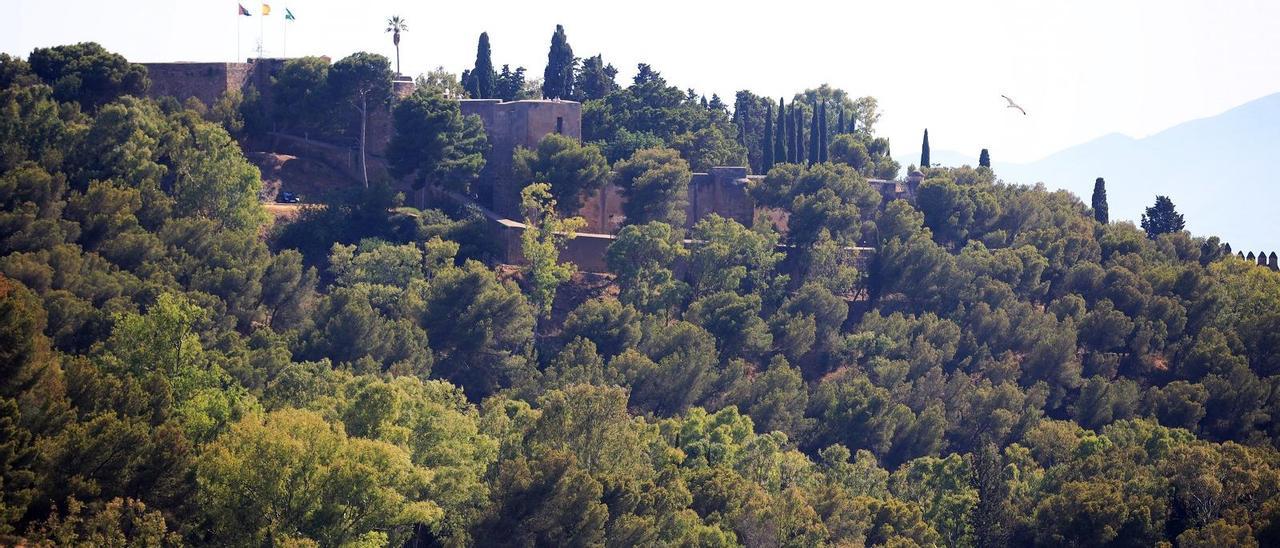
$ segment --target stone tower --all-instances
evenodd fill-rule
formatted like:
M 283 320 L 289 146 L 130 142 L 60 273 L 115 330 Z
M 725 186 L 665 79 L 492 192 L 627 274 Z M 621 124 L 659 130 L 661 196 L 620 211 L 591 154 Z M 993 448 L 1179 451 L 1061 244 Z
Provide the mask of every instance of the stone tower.
M 519 218 L 520 183 L 514 180 L 512 169 L 512 155 L 517 147 L 535 148 L 545 135 L 552 133 L 559 133 L 581 140 L 582 136 L 581 104 L 573 101 L 555 100 L 527 100 L 506 102 L 496 99 L 460 100 L 461 113 L 465 115 L 477 115 L 481 118 L 491 147 L 481 179 L 480 187 L 476 190 L 481 203 L 490 207 L 498 214 L 514 219 Z

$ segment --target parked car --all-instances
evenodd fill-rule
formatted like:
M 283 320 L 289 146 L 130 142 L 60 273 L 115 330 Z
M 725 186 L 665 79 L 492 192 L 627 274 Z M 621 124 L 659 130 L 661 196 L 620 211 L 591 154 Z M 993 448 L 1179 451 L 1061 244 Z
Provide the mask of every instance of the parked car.
M 277 203 L 299 203 L 300 201 L 297 195 L 292 192 L 286 192 L 281 192 L 277 199 Z

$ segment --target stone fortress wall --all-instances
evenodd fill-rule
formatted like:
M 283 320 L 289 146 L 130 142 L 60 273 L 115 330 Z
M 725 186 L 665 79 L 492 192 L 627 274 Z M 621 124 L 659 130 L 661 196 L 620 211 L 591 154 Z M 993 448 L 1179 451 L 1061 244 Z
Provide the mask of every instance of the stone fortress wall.
M 526 100 L 506 102 L 494 99 L 460 100 L 461 113 L 481 118 L 491 147 L 477 190 L 478 204 L 465 197 L 450 194 L 447 199 L 464 201 L 481 208 L 489 219 L 504 262 L 520 263 L 519 234 L 525 227 L 519 221 L 520 182 L 515 180 L 512 168 L 512 155 L 517 147 L 535 148 L 545 135 L 555 132 L 582 140 L 582 104 L 563 100 Z M 209 105 L 228 92 L 258 89 L 267 108 L 271 109 L 270 85 L 273 78 L 283 67 L 286 59 L 252 59 L 244 63 L 148 63 L 152 97 L 170 96 L 182 101 L 192 96 Z M 724 166 L 693 174 L 689 184 L 686 229 L 713 213 L 751 227 L 758 219 L 785 230 L 787 213 L 758 207 L 747 190 L 752 182 L 762 177 L 748 174 L 748 167 Z M 587 226 L 561 255 L 587 269 L 603 268 L 603 251 L 624 222 L 622 193 L 616 185 L 610 184 L 586 198 L 579 214 L 587 220 Z M 251 148 L 316 159 L 359 181 L 360 177 L 359 152 L 354 143 L 328 143 L 285 133 L 271 132 L 248 143 Z M 393 131 L 389 107 L 369 113 L 367 146 L 369 178 L 388 178 L 384 153 Z M 887 202 L 893 199 L 913 199 L 921 177 L 917 171 L 904 181 L 868 180 Z M 395 97 L 405 97 L 414 91 L 414 81 L 401 77 L 392 82 Z M 856 248 L 861 255 L 869 255 L 870 249 Z
M 263 94 L 269 93 L 271 80 L 283 67 L 287 59 L 277 58 L 248 59 L 244 62 L 199 62 L 145 63 L 151 83 L 149 94 L 156 97 L 172 97 L 182 101 L 194 96 L 206 105 L 211 105 L 228 92 L 237 91 L 245 94 L 251 86 Z
M 581 104 L 571 101 L 547 100 L 526 100 L 506 102 L 496 99 L 465 99 L 460 101 L 461 114 L 479 116 L 485 128 L 490 147 L 478 192 L 482 203 L 488 204 L 493 211 L 511 218 L 519 218 L 520 187 L 514 179 L 512 157 L 517 147 L 535 148 L 542 138 L 551 133 L 560 133 L 578 140 L 582 140 L 582 125 Z
M 1259 266 L 1268 268 L 1273 271 L 1280 270 L 1280 263 L 1276 252 L 1272 252 L 1268 254 L 1265 252 L 1260 252 L 1255 256 L 1254 252 L 1249 252 L 1246 256 L 1245 251 L 1237 252 L 1237 257 L 1251 263 L 1255 262 Z

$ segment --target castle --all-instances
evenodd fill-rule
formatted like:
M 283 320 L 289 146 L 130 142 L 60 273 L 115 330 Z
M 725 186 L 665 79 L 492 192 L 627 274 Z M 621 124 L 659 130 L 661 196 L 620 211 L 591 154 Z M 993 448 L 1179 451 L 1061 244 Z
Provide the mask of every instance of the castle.
M 145 63 L 151 83 L 149 93 L 156 97 L 172 97 L 181 101 L 193 97 L 210 106 L 228 92 L 247 92 L 251 86 L 260 92 L 269 91 L 272 78 L 283 68 L 286 59 L 275 58 L 249 59 L 245 62 L 195 62 Z
M 481 207 L 501 245 L 503 262 L 520 262 L 518 233 L 525 227 L 518 221 L 521 184 L 513 174 L 512 156 L 517 147 L 535 148 L 543 137 L 554 132 L 582 139 L 582 104 L 563 100 L 525 100 L 505 102 L 497 99 L 461 99 L 458 104 L 463 115 L 477 115 L 482 122 L 491 146 L 474 199 L 445 193 L 438 194 Z M 157 97 L 170 96 L 182 101 L 192 96 L 210 105 L 228 92 L 258 90 L 269 109 L 271 81 L 285 65 L 286 59 L 252 59 L 244 63 L 146 63 L 152 83 L 150 94 Z M 712 167 L 707 173 L 694 173 L 689 183 L 686 228 L 714 213 L 751 227 L 759 218 L 785 230 L 787 213 L 759 208 L 748 192 L 751 183 L 763 176 L 749 175 L 747 166 Z M 616 185 L 609 184 L 585 198 L 579 213 L 588 223 L 564 255 L 584 268 L 603 267 L 603 251 L 624 222 L 622 192 Z M 318 160 L 354 179 L 359 179 L 358 151 L 353 146 L 316 141 L 303 136 L 270 132 L 248 143 L 250 147 Z M 370 113 L 367 148 L 370 177 L 389 177 L 383 155 L 393 131 L 389 108 Z M 923 175 L 916 170 L 904 181 L 872 179 L 867 182 L 883 196 L 883 203 L 897 198 L 912 199 Z M 392 88 L 396 97 L 405 97 L 415 89 L 412 79 L 396 78 Z

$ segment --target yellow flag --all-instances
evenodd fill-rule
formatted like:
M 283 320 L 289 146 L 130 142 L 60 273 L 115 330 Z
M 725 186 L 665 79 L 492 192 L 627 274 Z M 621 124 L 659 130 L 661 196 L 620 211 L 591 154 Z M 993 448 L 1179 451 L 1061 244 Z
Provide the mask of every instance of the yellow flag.
M 266 16 L 270 14 L 271 10 L 271 8 L 268 4 L 264 3 L 262 5 L 262 15 Z

